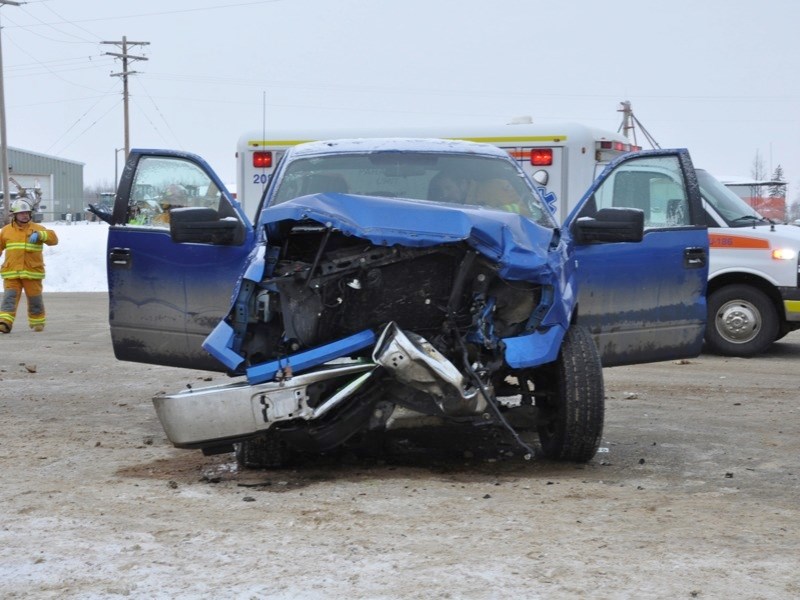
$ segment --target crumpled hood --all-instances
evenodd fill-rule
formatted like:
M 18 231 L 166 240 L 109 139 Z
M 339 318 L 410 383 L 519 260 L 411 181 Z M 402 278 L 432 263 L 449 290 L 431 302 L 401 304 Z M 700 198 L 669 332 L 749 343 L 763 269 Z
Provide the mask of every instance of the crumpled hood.
M 265 250 L 279 246 L 286 223 L 312 221 L 378 245 L 422 248 L 451 243 L 465 243 L 498 265 L 498 275 L 504 279 L 537 283 L 546 289 L 536 317 L 539 325 L 519 336 L 502 338 L 505 360 L 511 368 L 527 368 L 555 360 L 576 301 L 575 263 L 569 259 L 569 239 L 560 239 L 561 231 L 543 227 L 520 215 L 471 206 L 441 204 L 432 202 L 332 193 L 304 196 L 264 209 L 258 219 L 269 244 L 251 255 L 244 274 L 237 284 L 232 301 L 234 305 L 246 281 L 254 284 L 262 278 L 267 261 Z M 375 343 L 375 332 L 366 330 L 344 339 L 250 368 L 247 373 L 252 382 L 269 380 L 287 359 L 296 367 L 306 369 Z M 233 371 L 246 359 L 239 351 L 242 333 L 224 319 L 203 343 L 202 347 Z
M 465 242 L 477 251 L 500 265 L 500 276 L 508 279 L 531 280 L 532 273 L 551 261 L 549 249 L 557 233 L 517 214 L 471 206 L 442 204 L 433 202 L 333 193 L 326 193 L 300 197 L 265 209 L 261 213 L 259 222 L 266 230 L 268 240 L 272 244 L 279 239 L 277 224 L 286 221 L 311 220 L 379 245 L 388 246 L 427 247 L 445 243 Z

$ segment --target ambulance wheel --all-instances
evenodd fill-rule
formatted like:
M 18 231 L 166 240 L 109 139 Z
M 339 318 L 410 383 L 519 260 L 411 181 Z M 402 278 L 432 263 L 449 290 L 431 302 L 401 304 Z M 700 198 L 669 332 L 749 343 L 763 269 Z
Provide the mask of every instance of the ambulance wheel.
M 286 446 L 274 432 L 269 431 L 235 445 L 235 454 L 238 467 L 244 469 L 274 469 L 283 467 L 287 465 L 290 453 Z
M 778 334 L 775 341 L 777 341 L 783 338 L 790 333 L 799 329 L 800 329 L 800 323 L 783 321 L 780 325 Z
M 708 299 L 708 319 L 705 338 L 708 350 L 715 353 L 728 356 L 750 357 L 762 352 L 777 339 L 780 327 L 776 308 L 768 296 L 759 289 L 747 285 L 736 284 L 723 287 L 712 293 Z
M 604 420 L 604 385 L 601 361 L 592 337 L 584 327 L 572 326 L 567 330 L 557 361 L 537 370 L 534 379 L 537 413 L 537 428 L 542 455 L 549 459 L 582 463 L 587 462 L 595 456 L 601 440 Z

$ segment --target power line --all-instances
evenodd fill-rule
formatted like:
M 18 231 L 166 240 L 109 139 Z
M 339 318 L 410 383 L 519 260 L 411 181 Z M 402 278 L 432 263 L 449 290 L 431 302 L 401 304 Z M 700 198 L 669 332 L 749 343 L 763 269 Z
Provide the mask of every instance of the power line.
M 44 6 L 52 13 L 64 21 L 85 32 L 92 36 L 96 39 L 101 39 L 95 33 L 81 26 L 74 22 L 68 20 L 54 10 L 50 6 L 46 5 Z
M 111 17 L 98 17 L 76 20 L 65 21 L 75 26 L 80 23 L 141 18 L 166 16 L 164 15 L 180 14 L 237 8 L 256 5 L 277 3 L 287 1 L 285 0 L 254 0 L 247 2 L 239 2 L 231 4 L 217 4 L 212 6 L 160 11 L 155 12 L 134 14 Z M 50 26 L 54 24 L 61 24 L 63 21 L 52 23 L 48 23 L 41 21 L 39 24 L 25 25 L 15 25 L 15 27 L 24 28 L 31 28 L 43 26 Z M 18 5 L 21 3 L 11 2 L 3 2 L 5 3 Z M 51 10 L 53 12 L 61 18 L 58 14 Z
M 60 72 L 65 72 L 65 69 L 61 69 L 57 72 L 49 68 L 46 64 L 39 61 L 32 55 L 28 52 L 26 48 L 19 46 L 19 44 L 14 43 L 18 50 L 33 60 L 43 69 L 49 74 L 58 79 L 68 84 L 94 91 L 98 91 L 96 89 L 88 86 L 76 83 L 61 76 Z M 27 75 L 31 76 L 38 75 L 38 73 L 34 73 L 28 69 Z
M 87 126 L 76 136 L 70 141 L 60 148 L 58 152 L 59 154 L 65 151 L 73 143 L 96 125 L 110 113 L 116 107 L 116 103 L 115 105 L 110 107 L 107 111 L 93 121 Z M 71 129 L 78 123 L 76 122 L 69 128 Z M 64 137 L 67 132 L 66 132 L 60 137 Z M 83 120 L 82 116 L 79 120 Z M 84 116 L 89 112 L 88 110 Z M 93 106 L 90 110 L 94 109 Z
M 74 128 L 92 111 L 104 100 L 109 96 L 104 94 L 98 98 L 97 102 L 88 109 L 53 142 L 47 150 L 48 153 L 52 152 L 58 143 Z M 98 119 L 85 129 L 83 133 L 92 127 L 99 119 Z M 115 103 L 107 112 L 103 114 L 102 118 L 113 108 L 118 104 Z M 59 153 L 64 151 L 63 150 L 70 145 L 69 144 L 59 151 Z
M 94 43 L 94 40 L 87 40 L 82 38 L 77 35 L 64 31 L 58 29 L 54 24 L 46 23 L 31 12 L 23 8 L 22 12 L 38 22 L 59 34 L 68 36 L 72 38 L 75 38 L 80 41 L 73 41 L 57 40 L 48 37 L 43 34 L 35 32 L 31 30 L 29 32 L 35 35 L 37 35 L 45 39 L 62 43 Z M 19 26 L 18 22 L 13 24 Z
M 142 83 L 142 79 L 137 82 L 142 88 L 146 95 L 152 103 L 156 111 L 163 121 L 169 131 L 173 136 L 173 137 L 178 143 L 178 145 L 182 147 L 180 140 L 172 128 L 168 119 L 164 116 L 155 100 L 149 93 L 149 92 Z M 158 129 L 152 121 L 150 121 L 156 131 L 158 131 Z M 162 135 L 162 139 L 164 139 Z

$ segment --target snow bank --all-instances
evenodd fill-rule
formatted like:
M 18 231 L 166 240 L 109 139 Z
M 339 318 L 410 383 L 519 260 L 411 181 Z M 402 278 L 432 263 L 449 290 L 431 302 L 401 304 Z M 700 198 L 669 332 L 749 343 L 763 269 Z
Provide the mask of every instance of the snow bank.
M 47 228 L 56 231 L 60 243 L 55 246 L 43 246 L 46 275 L 44 285 L 45 294 L 49 292 L 107 292 L 106 257 L 106 247 L 108 226 L 104 223 L 82 221 L 69 224 L 63 223 L 41 223 Z

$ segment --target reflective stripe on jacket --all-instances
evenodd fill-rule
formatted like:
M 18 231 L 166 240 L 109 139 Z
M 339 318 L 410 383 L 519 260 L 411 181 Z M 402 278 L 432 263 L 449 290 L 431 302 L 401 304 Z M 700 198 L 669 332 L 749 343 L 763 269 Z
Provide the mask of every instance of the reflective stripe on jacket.
M 55 245 L 59 242 L 56 233 L 32 221 L 21 225 L 14 221 L 0 230 L 0 253 L 5 252 L 4 260 L 0 272 L 1 278 L 32 279 L 43 279 L 45 274 L 44 263 L 42 252 L 43 244 Z M 39 231 L 39 239 L 35 244 L 27 241 L 33 231 Z

